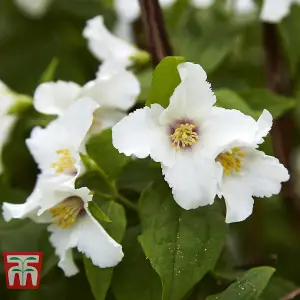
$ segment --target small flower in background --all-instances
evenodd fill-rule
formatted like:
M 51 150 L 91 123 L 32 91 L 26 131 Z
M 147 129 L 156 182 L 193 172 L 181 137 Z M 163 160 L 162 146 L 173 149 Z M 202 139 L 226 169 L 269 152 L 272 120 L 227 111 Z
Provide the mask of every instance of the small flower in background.
M 256 11 L 256 5 L 254 1 L 255 0 L 226 0 L 225 5 L 226 10 L 232 12 L 237 15 L 243 15 L 250 14 Z M 205 9 L 208 8 L 213 5 L 215 1 L 213 0 L 192 0 L 191 2 L 192 6 L 199 8 Z
M 139 54 L 139 50 L 132 45 L 112 34 L 105 26 L 104 21 L 102 16 L 97 16 L 92 19 L 87 21 L 87 24 L 83 32 L 83 36 L 88 40 L 88 45 L 89 49 L 95 57 L 101 61 L 114 61 L 125 67 L 131 66 L 132 62 L 131 58 Z
M 292 4 L 295 3 L 300 4 L 300 0 L 279 0 L 281 1 L 275 0 L 264 0 L 260 17 L 262 21 L 264 21 L 268 23 L 277 23 L 279 22 L 285 17 L 289 14 Z
M 126 111 L 134 105 L 140 92 L 140 85 L 137 79 L 133 73 L 127 70 L 116 62 L 109 61 L 102 64 L 98 72 L 95 80 L 88 82 L 85 86 L 81 87 L 77 83 L 60 81 L 56 82 L 49 82 L 41 84 L 36 90 L 34 94 L 34 108 L 41 113 L 62 116 L 68 108 L 82 97 L 87 97 L 93 100 L 99 104 L 99 108 L 94 113 L 93 122 L 90 134 L 99 133 L 103 130 L 113 126 L 127 114 Z
M 17 118 L 13 115 L 8 114 L 10 108 L 14 105 L 16 100 L 12 92 L 6 86 L 1 80 L 0 82 L 0 153 L 2 152 L 3 148 L 9 137 L 9 135 L 14 124 Z M 2 164 L 2 160 L 0 158 L 0 172 L 1 174 L 3 168 Z
M 16 5 L 18 6 L 20 10 L 26 14 L 27 16 L 35 18 L 39 18 L 43 16 L 47 11 L 52 2 L 52 0 L 14 0 Z
M 58 265 L 64 272 L 66 276 L 71 276 L 78 273 L 78 269 L 74 262 L 72 252 L 72 248 L 76 248 L 81 252 L 91 259 L 93 264 L 101 268 L 106 268 L 116 266 L 123 258 L 122 246 L 117 243 L 110 237 L 99 223 L 94 218 L 88 210 L 88 202 L 92 200 L 92 196 L 87 188 L 75 189 L 72 184 L 63 184 L 54 180 L 54 181 L 43 180 L 40 176 L 36 187 L 32 194 L 23 205 L 3 203 L 3 216 L 6 221 L 17 218 L 20 219 L 31 217 L 35 222 L 44 223 L 53 223 L 47 227 L 50 233 L 50 242 L 54 247 L 56 253 L 60 259 Z
M 140 158 L 146 158 L 149 154 L 153 160 L 161 163 L 164 176 L 172 190 L 176 202 L 184 209 L 192 209 L 213 203 L 216 195 L 224 196 L 227 206 L 227 222 L 233 222 L 242 221 L 251 214 L 253 203 L 252 196 L 267 197 L 280 192 L 281 183 L 289 179 L 289 173 L 276 159 L 256 150 L 258 144 L 263 143 L 263 137 L 267 135 L 272 125 L 272 117 L 266 110 L 257 122 L 252 118 L 243 114 L 239 111 L 213 107 L 216 99 L 206 79 L 206 74 L 200 66 L 190 63 L 183 63 L 178 66 L 179 73 L 182 81 L 175 90 L 171 98 L 169 107 L 165 109 L 156 104 L 137 110 L 126 117 L 113 127 L 113 144 L 122 153 L 128 156 L 133 154 Z
M 94 111 L 98 108 L 98 104 L 90 99 L 86 98 L 82 98 L 73 104 L 66 110 L 64 114 L 53 121 L 45 128 L 36 127 L 32 130 L 30 138 L 25 141 L 30 151 L 38 165 L 40 170 L 43 175 L 53 175 L 60 176 L 62 180 L 73 180 L 81 173 L 81 162 L 79 153 L 83 150 L 83 143 L 92 124 Z

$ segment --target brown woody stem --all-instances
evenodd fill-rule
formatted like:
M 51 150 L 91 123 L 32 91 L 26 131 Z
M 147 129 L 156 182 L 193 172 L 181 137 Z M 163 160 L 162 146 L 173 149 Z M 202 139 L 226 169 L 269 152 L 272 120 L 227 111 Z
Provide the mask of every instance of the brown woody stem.
M 275 93 L 281 95 L 288 96 L 292 96 L 292 82 L 289 73 L 289 69 L 285 58 L 282 49 L 276 24 L 262 23 L 263 35 L 263 39 L 266 65 L 267 85 L 270 90 Z M 292 119 L 289 114 L 288 114 L 275 121 L 271 133 L 275 154 L 284 165 L 290 170 L 291 144 L 293 132 L 293 124 Z M 283 190 L 286 198 L 294 198 L 293 194 L 293 190 L 290 182 L 283 185 L 285 186 Z
M 164 57 L 172 55 L 172 49 L 168 39 L 168 36 L 165 28 L 163 16 L 158 0 L 139 0 L 140 4 L 142 17 L 148 41 L 149 52 L 151 53 L 153 64 L 155 67 Z

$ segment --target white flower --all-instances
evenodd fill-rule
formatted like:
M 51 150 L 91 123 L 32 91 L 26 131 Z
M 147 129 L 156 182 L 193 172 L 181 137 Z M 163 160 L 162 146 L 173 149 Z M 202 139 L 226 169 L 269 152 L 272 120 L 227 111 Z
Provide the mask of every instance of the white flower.
M 92 19 L 87 21 L 87 24 L 83 32 L 83 36 L 88 40 L 88 46 L 93 55 L 98 59 L 102 61 L 115 61 L 122 65 L 126 67 L 130 66 L 132 63 L 131 58 L 139 53 L 139 50 L 132 45 L 121 39 L 113 35 L 105 26 L 104 21 L 102 16 L 97 16 Z
M 253 197 L 270 197 L 280 192 L 281 188 L 281 183 L 286 181 L 290 178 L 287 169 L 275 158 L 257 150 L 258 145 L 263 142 L 263 138 L 269 133 L 272 125 L 272 116 L 268 111 L 264 110 L 257 122 L 254 119 L 239 112 L 234 118 L 233 114 L 231 120 L 223 113 L 223 109 L 219 109 L 217 120 L 211 119 L 212 124 L 211 128 L 215 127 L 222 126 L 217 135 L 215 135 L 215 141 L 208 146 L 206 150 L 213 158 L 212 162 L 223 169 L 222 179 L 218 184 L 218 197 L 224 197 L 227 209 L 226 220 L 227 223 L 243 221 L 252 214 L 254 200 Z M 215 131 L 206 130 L 204 134 L 209 136 Z M 235 112 L 232 109 L 231 113 Z
M 118 16 L 123 20 L 125 20 L 130 23 L 134 22 L 135 20 L 139 18 L 141 13 L 140 9 L 140 5 L 138 0 L 115 0 L 115 6 L 117 13 Z M 171 6 L 176 0 L 159 0 L 160 5 L 164 8 L 167 7 Z
M 256 11 L 256 5 L 254 1 L 255 0 L 227 0 L 227 3 L 226 3 L 228 11 L 233 11 L 235 14 L 240 15 L 245 15 L 250 14 Z
M 300 4 L 300 0 L 264 0 L 262 9 L 261 14 L 261 20 L 262 20 L 269 23 L 275 23 L 279 22 L 290 13 L 290 9 L 293 3 L 297 3 Z
M 17 6 L 26 14 L 32 17 L 38 17 L 36 18 L 43 16 L 46 12 L 48 8 L 52 2 L 52 0 L 14 0 Z
M 12 93 L 11 92 L 1 80 L 0 83 L 0 155 L 2 152 L 3 148 L 9 137 L 9 135 L 13 126 L 14 125 L 16 120 L 16 116 L 10 115 L 9 116 L 8 112 L 11 106 L 15 103 L 15 99 Z M 1 174 L 3 168 L 2 165 L 2 161 L 0 158 L 0 172 Z
M 82 98 L 73 104 L 66 110 L 64 114 L 53 121 L 45 128 L 35 127 L 32 132 L 30 138 L 25 141 L 30 151 L 38 165 L 43 175 L 60 175 L 71 176 L 71 178 L 75 178 L 81 171 L 81 162 L 79 154 L 81 150 L 82 144 L 91 126 L 93 119 L 93 113 L 98 107 L 97 103 L 87 98 Z
M 228 207 L 227 222 L 237 221 L 247 217 L 247 213 L 252 209 L 252 196 L 268 196 L 280 192 L 281 182 L 288 180 L 288 172 L 275 158 L 269 157 L 256 150 L 257 144 L 261 143 L 271 127 L 270 114 L 265 112 L 258 122 L 236 110 L 228 110 L 220 108 L 214 108 L 215 97 L 206 81 L 206 72 L 198 65 L 183 62 L 178 68 L 182 82 L 175 90 L 167 110 L 156 104 L 138 110 L 126 117 L 113 127 L 113 144 L 122 153 L 128 156 L 133 154 L 140 158 L 144 158 L 150 155 L 153 160 L 161 163 L 165 179 L 171 188 L 176 202 L 186 210 L 213 203 L 216 194 L 223 195 L 226 199 Z M 235 191 L 243 193 L 245 197 L 238 200 L 249 208 L 244 211 L 238 211 L 239 204 L 234 205 L 236 199 Z M 231 169 L 226 169 L 226 159 L 235 161 L 237 173 L 227 178 L 225 174 L 231 173 Z M 237 212 L 232 213 L 231 205 L 236 208 Z M 232 183 L 237 184 L 234 190 Z M 226 151 L 230 152 L 227 159 Z M 232 182 L 232 178 L 239 180 Z
M 47 228 L 51 232 L 50 241 L 60 259 L 58 266 L 62 268 L 66 276 L 71 276 L 77 273 L 78 269 L 74 262 L 72 254 L 72 248 L 76 248 L 90 258 L 95 266 L 102 268 L 112 267 L 116 265 L 122 260 L 123 256 L 122 247 L 111 238 L 102 227 L 94 218 L 88 210 L 88 202 L 92 200 L 92 196 L 87 188 L 74 189 L 73 185 L 62 184 L 56 180 L 51 182 L 44 178 L 40 177 L 32 194 L 25 203 L 20 205 L 5 203 L 3 205 L 3 217 L 7 222 L 14 218 L 22 218 L 31 217 L 35 222 L 48 223 L 53 223 Z
M 35 92 L 34 97 L 34 106 L 37 111 L 46 114 L 52 114 L 62 116 L 70 105 L 76 102 L 81 97 L 87 97 L 92 99 L 99 104 L 99 108 L 94 112 L 93 124 L 90 133 L 97 133 L 114 125 L 126 115 L 126 111 L 133 106 L 140 92 L 140 86 L 138 81 L 134 74 L 121 66 L 116 62 L 111 61 L 103 64 L 100 68 L 95 80 L 88 82 L 83 88 L 75 83 L 61 81 L 44 83 L 39 86 Z

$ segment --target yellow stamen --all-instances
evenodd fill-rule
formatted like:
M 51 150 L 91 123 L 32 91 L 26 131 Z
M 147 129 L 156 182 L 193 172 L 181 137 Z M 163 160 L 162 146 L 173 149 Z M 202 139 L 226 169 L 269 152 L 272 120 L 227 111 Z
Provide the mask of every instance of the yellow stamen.
M 195 125 L 188 123 L 182 123 L 181 125 L 176 128 L 174 132 L 170 137 L 172 141 L 172 146 L 177 148 L 175 149 L 180 150 L 180 148 L 184 148 L 188 146 L 191 146 L 196 143 L 196 142 L 199 138 L 197 133 L 195 129 L 196 127 Z
M 241 158 L 242 158 L 246 155 L 241 151 L 239 147 L 235 147 L 230 151 L 232 152 L 227 151 L 219 154 L 216 159 L 217 162 L 220 162 L 224 170 L 224 174 L 228 176 L 234 171 L 238 173 L 241 170 L 242 166 L 242 162 Z
M 72 196 L 67 198 L 62 202 L 49 210 L 52 216 L 52 219 L 53 223 L 62 228 L 68 228 L 75 222 L 77 218 L 79 213 L 82 211 L 83 207 L 83 202 L 81 198 L 76 196 Z
M 71 172 L 77 171 L 76 170 L 74 166 L 76 161 L 72 158 L 70 151 L 71 150 L 65 149 L 60 149 L 56 151 L 56 152 L 59 157 L 57 161 L 51 164 L 51 168 L 52 168 L 56 169 L 56 173 Z

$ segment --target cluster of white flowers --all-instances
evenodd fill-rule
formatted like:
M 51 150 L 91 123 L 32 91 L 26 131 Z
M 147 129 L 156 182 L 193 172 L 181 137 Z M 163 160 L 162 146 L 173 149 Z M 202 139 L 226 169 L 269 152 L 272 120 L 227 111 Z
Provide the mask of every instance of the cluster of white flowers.
M 76 248 L 92 260 L 93 264 L 102 268 L 115 266 L 123 257 L 122 247 L 109 236 L 88 210 L 88 202 L 93 199 L 88 188 L 75 189 L 75 180 L 84 171 L 80 156 L 85 150 L 85 144 L 89 136 L 112 126 L 113 138 L 113 145 L 122 153 L 128 156 L 134 155 L 138 158 L 145 158 L 150 155 L 154 161 L 161 163 L 163 175 L 171 188 L 176 202 L 184 209 L 194 209 L 198 207 L 212 204 L 216 196 L 224 198 L 227 206 L 226 223 L 243 221 L 253 212 L 253 197 L 269 197 L 280 192 L 281 184 L 289 179 L 288 171 L 277 159 L 257 150 L 272 127 L 272 116 L 266 109 L 257 121 L 237 110 L 231 110 L 215 107 L 216 98 L 210 87 L 205 71 L 198 65 L 190 63 L 183 63 L 178 66 L 181 82 L 174 92 L 166 109 L 157 104 L 137 110 L 127 116 L 127 111 L 133 106 L 141 90 L 135 74 L 126 69 L 132 62 L 130 58 L 139 53 L 135 47 L 112 35 L 104 25 L 103 18 L 99 16 L 89 20 L 83 34 L 91 51 L 102 63 L 95 79 L 81 86 L 73 82 L 58 81 L 45 83 L 38 86 L 34 94 L 34 107 L 38 112 L 58 116 L 45 128 L 35 127 L 26 142 L 28 148 L 38 165 L 40 171 L 35 188 L 25 203 L 20 205 L 3 203 L 3 215 L 6 221 L 16 218 L 32 218 L 35 222 L 49 223 L 50 240 L 60 258 L 59 265 L 68 277 L 79 272 L 73 260 L 72 248 Z M 15 119 L 6 115 L 7 109 L 13 101 L 5 86 L 0 84 L 0 127 L 6 134 L 0 133 L 0 149 L 7 136 L 7 130 Z M 130 22 L 139 15 L 137 0 L 125 1 L 117 0 L 116 4 L 119 14 L 123 14 Z M 172 0 L 160 2 L 170 6 Z M 136 10 L 129 11 L 130 5 Z
M 252 213 L 253 205 L 253 197 L 269 197 L 280 192 L 281 188 L 281 183 L 289 179 L 288 171 L 276 158 L 266 155 L 257 149 L 272 127 L 272 116 L 266 109 L 257 121 L 237 110 L 230 110 L 214 107 L 216 99 L 206 79 L 206 73 L 199 65 L 188 63 L 183 63 L 178 66 L 181 81 L 170 100 L 170 105 L 165 109 L 158 104 L 136 110 L 113 127 L 113 144 L 122 153 L 128 156 L 133 154 L 139 158 L 144 158 L 150 155 L 152 159 L 161 164 L 164 176 L 172 190 L 175 201 L 184 209 L 192 209 L 213 203 L 216 195 L 225 199 L 227 210 L 226 219 L 227 223 L 242 221 Z
M 92 196 L 87 188 L 75 189 L 75 180 L 84 171 L 80 156 L 85 150 L 85 143 L 88 137 L 114 125 L 126 115 L 126 111 L 133 106 L 140 91 L 140 85 L 134 74 L 126 69 L 132 54 L 128 49 L 135 49 L 113 36 L 105 28 L 101 16 L 89 21 L 84 31 L 84 35 L 88 38 L 89 45 L 94 54 L 100 56 L 103 62 L 95 79 L 87 83 L 82 87 L 75 83 L 61 81 L 44 83 L 38 86 L 34 94 L 34 106 L 36 110 L 45 114 L 55 115 L 59 116 L 45 128 L 37 127 L 33 129 L 30 137 L 26 141 L 28 148 L 38 165 L 40 172 L 35 188 L 25 203 L 20 205 L 3 203 L 3 216 L 6 221 L 16 218 L 32 218 L 35 222 L 50 223 L 48 229 L 51 233 L 50 240 L 60 258 L 59 265 L 68 277 L 75 274 L 79 271 L 73 261 L 72 248 L 76 248 L 92 260 L 93 264 L 102 268 L 115 266 L 123 257 L 122 247 L 111 238 L 93 217 L 88 209 L 88 202 L 92 200 Z M 1 115 L 0 122 L 7 122 Z

